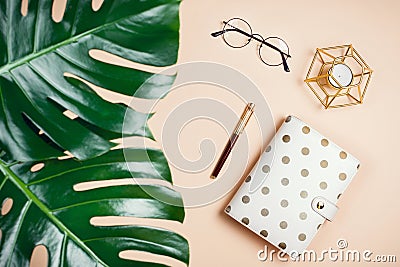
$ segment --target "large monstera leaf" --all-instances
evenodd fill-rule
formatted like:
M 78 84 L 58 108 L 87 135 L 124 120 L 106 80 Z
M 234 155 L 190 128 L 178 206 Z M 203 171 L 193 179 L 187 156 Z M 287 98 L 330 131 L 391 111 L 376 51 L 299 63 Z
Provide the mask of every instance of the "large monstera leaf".
M 99 49 L 142 64 L 157 66 L 168 66 L 176 62 L 179 39 L 179 0 L 106 0 L 97 12 L 92 11 L 90 0 L 68 0 L 62 21 L 57 23 L 51 19 L 52 0 L 30 0 L 26 17 L 21 14 L 21 2 L 17 0 L 0 0 L 0 202 L 9 203 L 8 199 L 12 199 L 12 208 L 0 214 L 0 266 L 28 266 L 34 248 L 40 244 L 47 248 L 49 266 L 164 266 L 163 264 L 121 259 L 119 252 L 126 250 L 136 250 L 170 257 L 189 264 L 188 242 L 180 235 L 165 229 L 145 225 L 101 226 L 92 225 L 90 218 L 106 216 L 128 216 L 183 222 L 184 211 L 180 194 L 169 188 L 172 181 L 167 161 L 160 150 L 139 148 L 122 150 L 109 150 L 115 145 L 109 141 L 123 135 L 153 138 L 147 126 L 148 114 L 143 114 L 121 104 L 107 102 L 82 80 L 114 92 L 149 99 L 160 97 L 167 93 L 175 77 L 159 75 L 97 61 L 88 54 L 91 49 Z M 127 178 L 132 176 L 145 182 L 139 185 L 135 183 L 119 186 L 109 186 L 81 191 L 73 189 L 78 184 Z M 162 180 L 166 185 L 147 184 L 148 178 Z M 67 150 L 75 157 L 62 160 L 58 158 Z M 63 114 L 67 109 L 78 116 L 72 120 Z M 146 82 L 146 90 L 136 90 L 152 76 L 151 83 Z M 65 73 L 74 74 L 67 77 Z
M 182 222 L 185 217 L 180 194 L 165 186 L 146 184 L 135 184 L 98 188 L 82 191 L 74 191 L 74 185 L 90 181 L 103 181 L 128 177 L 132 173 L 138 179 L 152 178 L 172 182 L 167 163 L 161 151 L 131 148 L 125 151 L 113 150 L 101 156 L 82 162 L 71 159 L 61 161 L 56 159 L 45 161 L 42 169 L 36 172 L 30 170 L 37 162 L 28 162 L 9 166 L 2 164 L 1 169 L 4 175 L 0 175 L 1 184 L 0 199 L 13 199 L 13 204 L 10 211 L 0 217 L 0 226 L 2 233 L 0 253 L 0 266 L 28 266 L 34 246 L 43 245 L 48 249 L 49 266 L 127 266 L 165 266 L 161 264 L 128 260 L 119 257 L 120 252 L 126 250 L 137 250 L 171 257 L 188 264 L 189 253 L 187 241 L 180 235 L 164 229 L 147 226 L 134 225 L 126 226 L 95 226 L 90 223 L 90 218 L 106 216 L 132 216 L 140 218 L 164 219 Z
M 25 160 L 34 160 L 59 156 L 64 151 L 68 151 L 81 160 L 105 153 L 112 146 L 103 130 L 120 135 L 123 127 L 125 136 L 132 135 L 152 137 L 146 126 L 147 115 L 125 107 L 107 102 L 78 79 L 65 77 L 64 73 L 71 73 L 91 83 L 115 92 L 131 96 L 153 74 L 104 63 L 93 59 L 89 54 L 89 50 L 102 50 L 142 64 L 157 66 L 166 66 L 176 62 L 179 39 L 179 0 L 106 0 L 97 12 L 92 11 L 91 1 L 81 0 L 68 0 L 62 21 L 56 24 L 52 19 L 52 0 L 30 0 L 26 17 L 21 14 L 21 0 L 0 0 L 0 144 L 7 159 Z M 174 77 L 160 76 L 150 79 L 155 86 L 148 86 L 147 90 L 134 96 L 144 98 L 158 98 L 170 88 Z M 71 120 L 62 114 L 66 109 L 78 115 L 79 119 Z M 122 126 L 125 112 L 129 120 Z M 43 137 L 38 135 L 39 130 L 43 132 Z

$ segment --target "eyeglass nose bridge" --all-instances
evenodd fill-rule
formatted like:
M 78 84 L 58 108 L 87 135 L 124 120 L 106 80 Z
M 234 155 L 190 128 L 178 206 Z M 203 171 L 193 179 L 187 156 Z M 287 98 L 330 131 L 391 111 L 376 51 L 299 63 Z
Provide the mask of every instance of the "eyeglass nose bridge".
M 259 41 L 259 43 L 258 47 L 260 47 L 264 41 L 264 39 L 262 35 L 257 33 L 254 34 L 253 33 L 251 39 L 255 39 L 255 40 Z

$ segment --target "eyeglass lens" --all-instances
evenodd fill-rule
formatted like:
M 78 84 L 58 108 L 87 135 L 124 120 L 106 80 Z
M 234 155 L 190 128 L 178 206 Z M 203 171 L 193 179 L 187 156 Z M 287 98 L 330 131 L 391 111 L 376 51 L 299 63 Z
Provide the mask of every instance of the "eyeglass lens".
M 223 33 L 223 38 L 226 43 L 230 46 L 236 48 L 240 48 L 246 45 L 251 41 L 251 37 L 247 36 L 242 32 L 246 33 L 251 36 L 252 34 L 252 30 L 249 24 L 245 21 L 241 19 L 237 18 L 233 18 L 226 22 L 224 26 Z
M 280 53 L 273 49 L 262 43 L 261 42 L 259 49 L 259 55 L 262 61 L 266 64 L 270 66 L 277 66 L 282 64 L 282 57 Z M 289 54 L 289 48 L 287 44 L 281 39 L 277 37 L 269 37 L 265 39 L 264 40 L 264 41 L 276 47 L 281 51 L 286 54 Z M 284 55 L 285 59 L 288 57 Z

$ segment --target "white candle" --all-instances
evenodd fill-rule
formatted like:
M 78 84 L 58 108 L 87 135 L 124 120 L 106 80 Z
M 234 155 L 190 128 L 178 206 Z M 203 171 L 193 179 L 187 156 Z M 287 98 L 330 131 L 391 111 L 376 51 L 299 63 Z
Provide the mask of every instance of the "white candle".
M 345 87 L 350 85 L 353 79 L 353 74 L 351 70 L 346 64 L 341 63 L 333 65 L 329 70 L 327 73 L 331 75 L 328 78 L 329 83 L 333 86 L 337 88 L 340 88 L 340 86 Z M 333 76 L 336 80 L 336 81 L 331 77 Z M 337 80 L 340 84 L 340 85 L 336 82 Z

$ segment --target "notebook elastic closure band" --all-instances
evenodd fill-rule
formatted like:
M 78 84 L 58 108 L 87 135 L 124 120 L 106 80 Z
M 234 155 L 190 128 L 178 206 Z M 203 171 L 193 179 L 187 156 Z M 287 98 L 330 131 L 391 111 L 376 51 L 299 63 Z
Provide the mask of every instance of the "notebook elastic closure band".
M 332 221 L 335 215 L 338 210 L 338 207 L 332 202 L 323 197 L 320 196 L 316 197 L 312 200 L 312 206 L 313 210 L 326 219 L 330 221 Z

